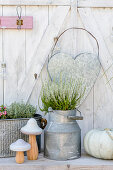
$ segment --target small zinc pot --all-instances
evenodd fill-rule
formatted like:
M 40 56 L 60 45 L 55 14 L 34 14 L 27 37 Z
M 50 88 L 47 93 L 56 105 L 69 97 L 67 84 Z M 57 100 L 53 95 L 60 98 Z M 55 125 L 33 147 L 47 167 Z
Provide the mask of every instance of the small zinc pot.
M 47 125 L 44 131 L 44 156 L 47 158 L 55 160 L 63 160 L 61 161 L 67 160 L 79 158 L 81 155 L 81 130 L 79 126 L 76 121 L 77 120 L 82 120 L 83 118 L 81 115 L 79 116 L 76 115 L 76 110 L 63 111 L 57 110 L 52 110 L 50 111 L 49 112 L 49 120 Z
M 10 157 L 15 156 L 15 152 L 11 151 L 9 148 L 10 145 L 14 142 L 19 139 L 24 139 L 22 140 L 28 141 L 28 135 L 25 135 L 20 132 L 20 129 L 24 126 L 25 126 L 27 122 L 30 119 L 28 118 L 21 118 L 17 119 L 4 119 L 0 120 L 0 157 Z M 44 128 L 46 121 L 47 120 L 43 119 L 41 115 L 37 114 L 35 117 L 36 121 L 37 119 L 37 124 L 42 128 Z M 37 142 L 39 149 L 39 153 L 41 150 L 41 136 L 38 136 L 37 138 Z

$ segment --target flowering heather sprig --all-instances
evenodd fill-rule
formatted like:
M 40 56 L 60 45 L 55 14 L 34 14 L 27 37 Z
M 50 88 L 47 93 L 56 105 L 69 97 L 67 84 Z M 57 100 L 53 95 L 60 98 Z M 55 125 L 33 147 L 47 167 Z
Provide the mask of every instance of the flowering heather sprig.
M 3 106 L 5 105 L 1 105 L 0 108 L 0 119 L 5 119 L 7 115 L 6 107 Z
M 85 91 L 85 86 L 83 84 L 82 80 L 74 80 L 70 78 L 66 79 L 65 79 L 61 76 L 59 79 L 51 81 L 45 81 L 42 86 L 41 95 L 41 99 L 43 108 L 42 109 L 40 108 L 41 111 L 45 111 L 46 114 L 48 112 L 48 108 L 50 107 L 54 110 L 72 110 L 76 109 L 84 95 Z

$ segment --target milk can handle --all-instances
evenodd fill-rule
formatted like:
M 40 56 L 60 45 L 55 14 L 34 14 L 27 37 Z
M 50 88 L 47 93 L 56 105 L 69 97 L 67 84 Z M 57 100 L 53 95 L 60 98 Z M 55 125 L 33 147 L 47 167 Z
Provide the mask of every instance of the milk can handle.
M 58 114 L 65 117 L 67 117 L 67 119 L 72 120 L 83 120 L 83 117 L 80 111 L 76 108 L 77 111 L 79 112 L 80 116 L 75 116 L 77 115 L 73 116 L 69 115 L 71 116 L 67 116 L 63 114 Z M 48 112 L 53 112 L 53 110 L 50 106 L 48 109 Z
M 66 117 L 70 120 L 83 120 L 83 116 L 82 116 L 80 111 L 77 109 L 75 109 L 79 112 L 80 116 L 68 116 Z

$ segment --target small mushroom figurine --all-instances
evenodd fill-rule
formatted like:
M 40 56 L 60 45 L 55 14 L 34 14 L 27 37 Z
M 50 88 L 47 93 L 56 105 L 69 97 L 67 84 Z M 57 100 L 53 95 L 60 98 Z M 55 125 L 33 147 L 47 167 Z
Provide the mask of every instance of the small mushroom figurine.
M 36 135 L 40 135 L 42 133 L 42 129 L 37 125 L 37 121 L 33 118 L 30 118 L 25 126 L 21 128 L 21 132 L 25 134 L 29 135 L 29 143 L 31 146 L 31 148 L 28 152 L 27 150 L 27 154 L 28 160 L 36 160 L 38 157 L 39 151 L 38 153 L 38 148 L 36 139 Z
M 24 162 L 24 151 L 26 151 L 30 150 L 31 146 L 30 144 L 26 142 L 22 139 L 18 139 L 18 140 L 10 145 L 10 150 L 15 151 L 16 151 L 16 162 L 20 164 Z

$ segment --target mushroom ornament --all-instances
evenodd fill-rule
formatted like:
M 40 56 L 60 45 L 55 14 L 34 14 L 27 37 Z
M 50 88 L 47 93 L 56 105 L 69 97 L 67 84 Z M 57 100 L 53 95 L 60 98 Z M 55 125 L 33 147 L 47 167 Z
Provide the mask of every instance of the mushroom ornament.
M 36 135 L 40 135 L 42 133 L 42 129 L 38 126 L 36 120 L 33 118 L 32 118 L 30 119 L 29 120 L 25 126 L 21 128 L 21 132 L 25 134 L 29 135 L 29 144 L 31 144 L 31 148 L 27 153 L 28 160 L 36 160 L 38 157 L 39 152 L 38 154 L 38 148 L 36 140 Z
M 15 151 L 16 151 L 16 162 L 20 164 L 24 162 L 24 151 L 26 151 L 30 150 L 31 146 L 30 144 L 26 142 L 22 139 L 18 139 L 18 140 L 10 145 L 10 150 Z

